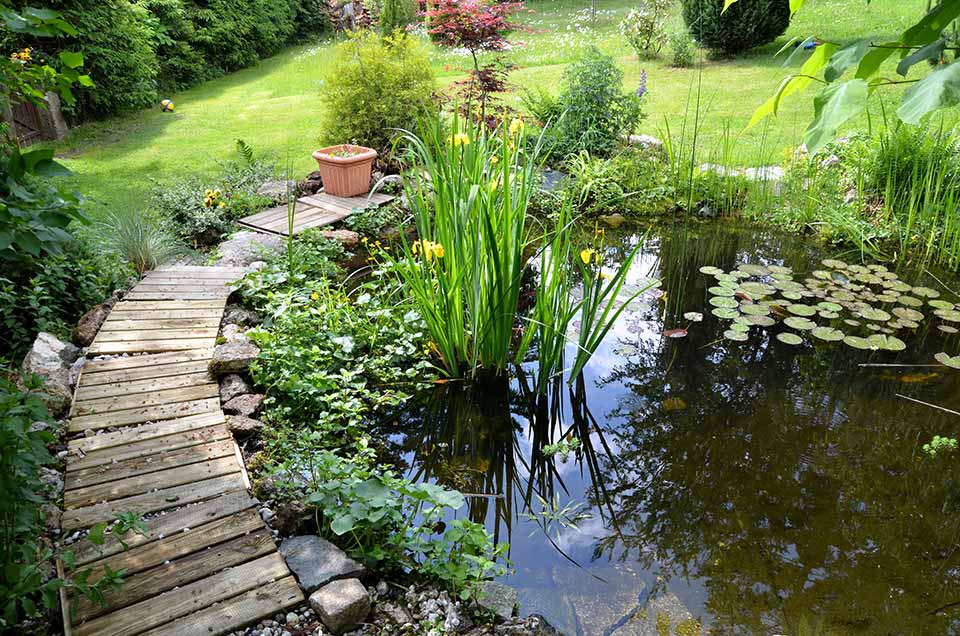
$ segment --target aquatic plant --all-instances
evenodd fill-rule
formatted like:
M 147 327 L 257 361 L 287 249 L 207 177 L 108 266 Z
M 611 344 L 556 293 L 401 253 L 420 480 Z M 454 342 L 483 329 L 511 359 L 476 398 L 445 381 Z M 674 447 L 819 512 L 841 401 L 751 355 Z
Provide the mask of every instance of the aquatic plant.
M 945 454 L 956 451 L 958 444 L 957 438 L 943 437 L 939 435 L 935 435 L 930 442 L 923 445 L 922 449 L 924 453 L 933 458 L 939 453 Z

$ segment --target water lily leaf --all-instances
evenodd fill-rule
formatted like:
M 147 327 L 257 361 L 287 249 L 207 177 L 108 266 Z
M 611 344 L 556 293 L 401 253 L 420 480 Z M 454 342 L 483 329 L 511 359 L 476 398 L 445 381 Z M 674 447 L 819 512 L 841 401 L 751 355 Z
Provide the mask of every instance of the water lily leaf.
M 662 335 L 668 338 L 680 338 L 687 337 L 688 333 L 687 329 L 679 328 L 674 329 L 664 330 Z
M 799 292 L 795 291 L 785 291 L 780 294 L 786 299 L 795 301 L 801 299 L 805 296 Z
M 708 292 L 716 296 L 733 296 L 735 292 L 733 288 L 718 286 L 715 286 L 708 288 Z
M 804 285 L 796 281 L 790 280 L 774 280 L 772 284 L 773 287 L 782 291 L 799 292 L 805 290 Z
M 833 320 L 839 318 L 840 314 L 836 312 L 824 310 L 820 310 L 817 314 L 821 317 L 828 320 Z
M 895 295 L 884 294 L 875 296 L 874 301 L 882 303 L 895 303 L 899 297 Z
M 783 321 L 785 325 L 794 329 L 801 330 L 812 330 L 817 326 L 816 323 L 807 318 L 795 316 L 792 316 L 787 318 Z
M 745 282 L 740 284 L 737 290 L 747 294 L 754 298 L 758 298 L 771 295 L 775 292 L 775 288 L 765 284 L 757 282 Z
M 788 332 L 785 332 L 777 334 L 776 339 L 781 342 L 785 344 L 792 345 L 798 345 L 802 343 L 803 339 L 799 336 L 793 333 Z
M 688 312 L 683 314 L 684 319 L 688 320 L 692 322 L 701 322 L 703 319 L 703 314 L 698 312 Z
M 738 321 L 741 319 L 736 319 L 729 329 L 745 333 L 749 331 L 750 325 Z
M 842 306 L 836 303 L 831 302 L 827 301 L 823 301 L 817 304 L 817 306 L 822 309 L 831 312 L 838 312 L 842 310 Z
M 917 329 L 920 325 L 919 323 L 905 318 L 902 318 L 898 321 L 902 327 L 910 329 Z
M 730 281 L 734 282 L 738 280 L 735 276 L 725 273 L 721 273 L 719 274 L 715 274 L 714 276 L 717 281 Z
M 846 263 L 842 261 L 833 259 L 825 259 L 821 261 L 822 265 L 829 268 L 842 270 L 848 267 Z
M 912 287 L 909 285 L 901 281 L 899 281 L 892 284 L 889 288 L 890 290 L 902 293 L 908 292 L 912 292 Z
M 730 329 L 723 332 L 724 337 L 730 340 L 737 341 L 744 341 L 748 340 L 748 334 L 743 332 Z
M 893 314 L 900 318 L 918 322 L 924 319 L 924 314 L 916 310 L 906 307 L 896 307 L 891 310 Z
M 824 270 L 814 270 L 811 274 L 813 277 L 822 280 L 831 280 L 832 276 L 831 272 Z
M 879 332 L 882 328 L 880 326 L 874 323 L 866 324 L 866 328 L 870 330 L 875 332 Z
M 856 326 L 860 326 L 862 324 L 861 322 L 854 319 L 845 319 L 844 322 L 845 324 L 856 327 Z
M 906 349 L 906 344 L 901 340 L 891 335 L 872 335 L 867 338 L 868 343 L 870 343 L 871 347 L 876 349 L 892 351 L 902 351 Z
M 960 322 L 960 311 L 952 309 L 950 310 L 938 309 L 934 311 L 935 315 L 946 321 L 951 322 Z
M 711 313 L 718 318 L 732 320 L 739 317 L 739 313 L 736 309 L 725 307 L 718 307 L 713 309 Z
M 891 315 L 885 311 L 877 308 L 868 307 L 861 310 L 858 314 L 864 319 L 881 322 L 885 322 L 891 320 Z
M 714 266 L 704 266 L 699 269 L 700 273 L 708 275 L 714 275 L 723 274 L 724 272 L 723 270 Z
M 765 305 L 752 303 L 741 303 L 740 308 L 740 312 L 746 315 L 765 316 L 770 313 L 769 307 Z
M 773 275 L 791 275 L 793 272 L 792 268 L 784 266 L 778 265 L 768 265 L 767 268 Z
M 855 336 L 846 336 L 843 341 L 847 345 L 857 349 L 866 350 L 872 348 L 870 344 L 867 340 L 868 339 Z
M 812 316 L 816 314 L 816 309 L 810 306 L 802 304 L 795 304 L 790 305 L 787 309 L 787 311 L 794 315 L 799 316 L 807 317 Z
M 938 325 L 938 329 L 943 332 L 949 334 L 954 334 L 958 333 L 958 329 L 948 325 Z
M 928 298 L 936 298 L 940 296 L 939 292 L 933 289 L 926 287 L 912 287 L 912 293 L 917 296 Z
M 946 352 L 940 352 L 934 356 L 937 361 L 946 366 L 956 369 L 960 370 L 960 355 L 950 357 Z
M 743 264 L 738 267 L 738 270 L 752 276 L 765 276 L 769 274 L 770 270 L 764 266 L 756 264 Z
M 776 321 L 771 317 L 763 315 L 747 315 L 743 316 L 744 323 L 745 322 L 753 326 L 769 327 L 775 325 Z
M 929 305 L 937 309 L 951 310 L 954 309 L 953 303 L 940 299 L 933 299 L 928 301 Z
M 856 299 L 855 294 L 847 291 L 839 290 L 834 292 L 832 296 L 833 300 L 840 301 L 852 301 Z
M 718 286 L 724 288 L 735 289 L 739 286 L 739 282 L 735 280 L 732 281 L 724 280 L 722 281 L 718 281 Z
M 715 296 L 709 299 L 709 303 L 715 307 L 722 308 L 734 308 L 738 307 L 739 303 L 734 298 L 723 296 Z
M 844 339 L 844 335 L 843 332 L 837 329 L 829 327 L 822 326 L 815 328 L 811 331 L 812 335 L 822 340 L 829 341 L 840 341 Z

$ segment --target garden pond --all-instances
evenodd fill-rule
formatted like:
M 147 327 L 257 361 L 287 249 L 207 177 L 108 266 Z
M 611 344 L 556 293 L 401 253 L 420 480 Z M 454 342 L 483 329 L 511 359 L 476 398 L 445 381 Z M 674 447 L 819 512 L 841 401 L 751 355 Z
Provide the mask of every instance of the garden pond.
M 518 590 L 523 613 L 540 613 L 565 634 L 604 635 L 701 633 L 750 634 L 940 634 L 960 631 L 960 455 L 948 448 L 932 454 L 927 446 L 935 435 L 957 437 L 960 415 L 930 405 L 960 411 L 960 371 L 936 364 L 935 353 L 960 354 L 960 337 L 925 304 L 936 293 L 941 311 L 957 299 L 943 284 L 954 288 L 957 280 L 909 269 L 877 278 L 919 286 L 924 318 L 891 328 L 904 350 L 878 349 L 813 336 L 809 328 L 791 329 L 773 312 L 778 324 L 738 326 L 717 316 L 718 276 L 752 264 L 755 274 L 782 273 L 778 280 L 845 282 L 832 259 L 860 260 L 771 230 L 705 224 L 645 234 L 608 232 L 608 252 L 622 257 L 642 241 L 629 281 L 638 288 L 649 277 L 663 281 L 620 318 L 575 385 L 558 384 L 548 397 L 535 397 L 528 388 L 527 366 L 501 385 L 467 388 L 453 381 L 419 397 L 384 431 L 389 450 L 412 478 L 439 482 L 468 494 L 470 518 L 485 523 L 498 541 L 508 541 L 514 572 L 502 579 Z M 828 303 L 808 319 L 843 330 L 845 316 L 833 316 L 831 301 L 803 292 L 804 304 Z M 884 297 L 887 319 L 875 332 L 898 320 L 889 310 L 903 305 Z M 779 338 L 785 331 L 799 335 L 800 345 Z M 883 271 L 862 269 L 868 278 Z

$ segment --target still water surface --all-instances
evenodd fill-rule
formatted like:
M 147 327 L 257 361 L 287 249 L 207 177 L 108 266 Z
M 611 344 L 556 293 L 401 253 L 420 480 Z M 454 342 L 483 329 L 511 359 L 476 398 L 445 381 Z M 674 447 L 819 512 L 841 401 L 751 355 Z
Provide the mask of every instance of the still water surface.
M 393 450 L 410 475 L 472 493 L 468 514 L 510 545 L 514 573 L 503 580 L 519 590 L 523 613 L 541 613 L 565 635 L 693 634 L 721 634 L 946 634 L 960 631 L 960 455 L 928 457 L 920 448 L 935 435 L 958 436 L 960 417 L 899 397 L 906 396 L 960 411 L 960 372 L 943 367 L 863 367 L 859 364 L 931 364 L 936 352 L 960 353 L 960 339 L 926 326 L 903 335 L 908 350 L 901 353 L 854 350 L 841 343 L 811 342 L 793 348 L 774 340 L 771 331 L 753 328 L 746 343 L 722 339 L 726 324 L 710 315 L 707 290 L 715 281 L 697 271 L 706 264 L 730 270 L 743 263 L 780 264 L 808 273 L 825 257 L 856 258 L 763 230 L 705 225 L 660 236 L 625 233 L 611 242 L 610 253 L 622 255 L 639 241 L 645 242 L 630 279 L 661 278 L 664 295 L 645 299 L 652 307 L 625 314 L 589 364 L 582 381 L 538 400 L 526 389 L 522 371 L 501 386 L 468 389 L 450 384 L 422 397 L 403 414 L 399 433 L 391 426 Z M 572 528 L 528 518 L 543 508 L 541 499 L 589 514 Z M 707 314 L 682 340 L 663 337 L 663 330 L 689 326 L 681 315 L 692 310 Z M 543 446 L 574 437 L 583 443 L 574 453 L 546 457 Z M 940 288 L 946 298 L 958 299 L 924 273 L 900 271 L 901 280 Z

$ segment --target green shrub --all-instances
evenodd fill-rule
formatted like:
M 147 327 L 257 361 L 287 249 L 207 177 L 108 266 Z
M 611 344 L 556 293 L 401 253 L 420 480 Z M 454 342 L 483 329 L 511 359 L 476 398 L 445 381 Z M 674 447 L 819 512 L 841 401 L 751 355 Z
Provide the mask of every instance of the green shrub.
M 681 68 L 688 68 L 694 65 L 695 57 L 695 48 L 693 40 L 688 33 L 680 31 L 671 33 L 668 39 L 671 54 L 670 61 L 671 66 Z
M 401 34 L 383 37 L 371 32 L 360 32 L 352 35 L 338 46 L 329 67 L 320 96 L 324 106 L 321 124 L 321 143 L 328 144 L 352 142 L 384 151 L 398 135 L 397 129 L 414 130 L 421 119 L 437 109 L 433 101 L 434 77 L 425 48 L 413 39 Z
M 521 96 L 522 102 L 525 108 L 539 124 L 543 125 L 548 123 L 555 124 L 563 114 L 564 108 L 563 104 L 558 97 L 541 88 L 525 88 Z
M 715 54 L 732 55 L 771 42 L 784 33 L 790 22 L 790 0 L 741 0 L 731 5 L 724 11 L 724 0 L 682 0 L 682 13 L 689 32 L 700 45 Z
M 296 35 L 301 36 L 308 36 L 317 35 L 330 30 L 331 26 L 329 20 L 329 8 L 325 0 L 298 0 L 296 3 L 296 16 L 295 20 L 296 28 Z
M 612 58 L 592 46 L 565 70 L 560 98 L 564 110 L 563 117 L 553 128 L 553 144 L 551 151 L 565 157 L 583 150 L 595 155 L 604 156 L 609 154 L 621 145 L 622 138 L 635 130 L 642 118 L 642 98 L 634 94 L 628 95 L 623 94 L 623 74 Z
M 412 0 L 383 0 L 383 4 L 380 19 L 380 30 L 383 35 L 391 35 L 396 29 L 403 30 L 415 19 L 416 11 Z
M 183 0 L 141 0 L 141 4 L 150 12 L 150 18 L 147 23 L 152 28 L 156 54 L 159 63 L 158 82 L 158 90 L 165 96 L 168 91 L 181 90 L 216 76 L 219 72 L 209 65 L 201 53 L 192 44 L 195 34 L 194 26 L 186 10 Z
M 295 6 L 292 0 L 186 0 L 185 6 L 194 28 L 192 43 L 210 65 L 222 72 L 230 72 L 253 65 L 261 58 L 274 54 L 287 42 L 294 31 Z
M 182 248 L 172 234 L 156 220 L 149 216 L 132 211 L 125 213 L 110 211 L 99 224 L 99 237 L 108 252 L 115 255 L 141 275 L 159 266 L 175 256 Z
M 630 10 L 618 27 L 620 34 L 625 37 L 637 54 L 640 59 L 645 59 L 657 57 L 666 40 L 665 22 L 674 0 L 639 0 L 636 7 Z

